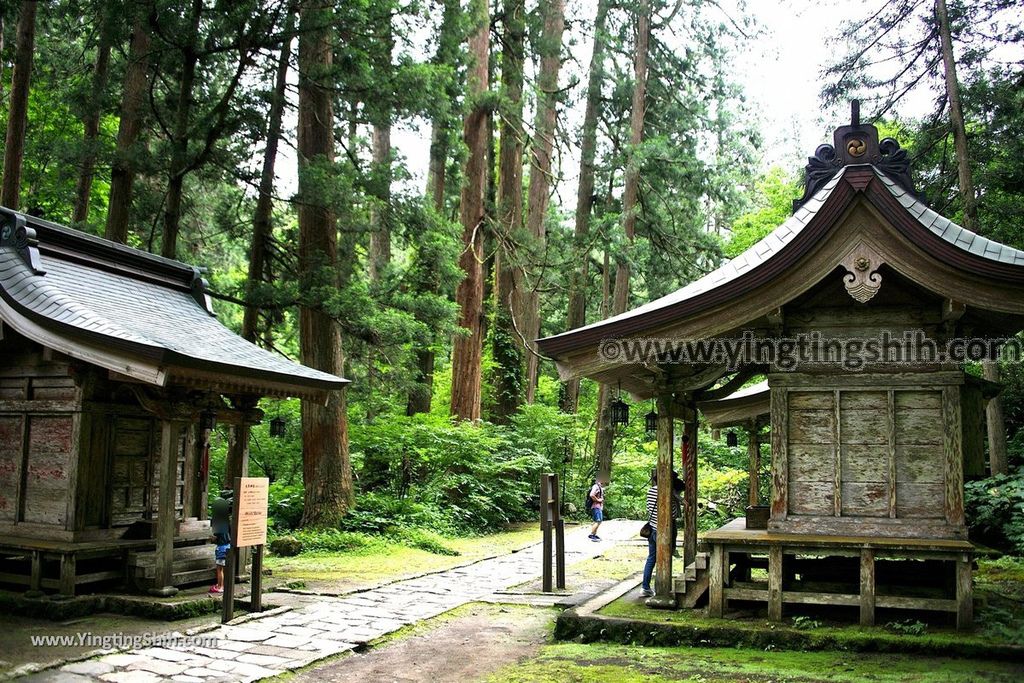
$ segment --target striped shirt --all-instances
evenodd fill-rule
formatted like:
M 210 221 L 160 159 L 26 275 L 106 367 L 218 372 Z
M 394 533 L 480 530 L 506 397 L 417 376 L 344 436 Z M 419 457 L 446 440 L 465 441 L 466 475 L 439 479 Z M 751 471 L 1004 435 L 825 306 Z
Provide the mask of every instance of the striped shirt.
M 648 522 L 656 527 L 657 521 L 657 506 L 658 492 L 657 485 L 653 485 L 648 489 L 646 500 L 646 505 L 648 516 Z M 679 505 L 677 500 L 673 496 L 672 503 L 672 518 L 675 519 L 679 517 Z

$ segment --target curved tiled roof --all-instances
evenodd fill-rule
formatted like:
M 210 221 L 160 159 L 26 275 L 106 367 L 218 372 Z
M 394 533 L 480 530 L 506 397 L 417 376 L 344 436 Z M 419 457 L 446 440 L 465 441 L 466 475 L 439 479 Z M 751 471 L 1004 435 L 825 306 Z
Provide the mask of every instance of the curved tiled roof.
M 53 333 L 150 361 L 170 370 L 180 367 L 234 377 L 249 385 L 258 385 L 261 380 L 298 389 L 328 390 L 341 388 L 349 381 L 299 364 L 246 341 L 221 324 L 205 305 L 205 291 L 196 269 L 183 263 L 155 257 L 59 226 L 25 217 L 28 228 L 38 228 L 38 257 L 34 263 L 9 239 L 0 244 L 0 293 L 10 308 Z M 4 210 L 10 220 L 14 213 Z
M 671 293 L 619 315 L 539 340 L 542 351 L 547 344 L 560 349 L 574 337 L 582 333 L 588 340 L 602 328 L 609 327 L 672 307 L 692 299 L 697 299 L 747 274 L 768 262 L 799 235 L 826 203 L 848 170 L 858 169 L 871 169 L 888 191 L 913 218 L 932 233 L 962 252 L 989 262 L 1013 266 L 1024 266 L 1024 252 L 973 233 L 936 213 L 874 166 L 866 164 L 852 164 L 840 168 L 832 177 L 789 218 L 764 238 L 715 270 Z

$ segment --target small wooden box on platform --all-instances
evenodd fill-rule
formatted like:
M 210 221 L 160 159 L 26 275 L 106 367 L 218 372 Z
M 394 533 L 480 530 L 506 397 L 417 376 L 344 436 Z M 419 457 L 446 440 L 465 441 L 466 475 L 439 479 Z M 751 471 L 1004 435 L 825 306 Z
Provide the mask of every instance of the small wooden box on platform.
M 746 508 L 746 529 L 767 529 L 770 512 L 770 507 L 766 505 L 751 505 Z

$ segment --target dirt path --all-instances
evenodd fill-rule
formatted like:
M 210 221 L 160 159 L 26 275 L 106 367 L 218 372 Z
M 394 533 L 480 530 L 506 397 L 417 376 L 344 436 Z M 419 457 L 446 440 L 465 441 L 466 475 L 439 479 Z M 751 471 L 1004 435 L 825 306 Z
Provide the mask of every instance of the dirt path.
M 365 653 L 355 653 L 297 674 L 292 680 L 311 683 L 319 683 L 360 681 L 365 683 L 459 681 L 475 681 L 486 677 L 498 669 L 534 657 L 549 639 L 556 612 L 549 608 L 518 606 L 485 605 L 477 603 L 463 607 L 437 619 L 438 623 L 425 625 L 417 632 L 373 648 Z

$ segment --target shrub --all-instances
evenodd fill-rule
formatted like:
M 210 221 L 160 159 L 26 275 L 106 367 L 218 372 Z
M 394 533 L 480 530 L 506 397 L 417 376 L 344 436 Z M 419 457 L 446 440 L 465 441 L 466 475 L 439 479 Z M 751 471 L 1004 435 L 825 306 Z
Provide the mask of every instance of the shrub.
M 384 542 L 379 539 L 360 533 L 342 531 L 337 529 L 303 529 L 294 533 L 293 537 L 301 543 L 304 552 L 365 552 L 380 548 Z
M 457 556 L 462 555 L 459 551 L 445 544 L 445 539 L 439 535 L 423 529 L 409 528 L 396 531 L 392 538 L 398 542 L 411 547 L 420 549 L 434 554 L 450 556 Z
M 1006 475 L 1000 474 L 985 479 L 969 482 L 965 486 L 965 506 L 972 539 L 1018 554 L 1024 554 L 1024 466 Z

